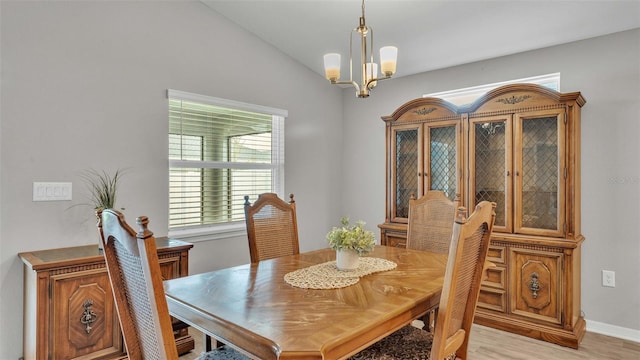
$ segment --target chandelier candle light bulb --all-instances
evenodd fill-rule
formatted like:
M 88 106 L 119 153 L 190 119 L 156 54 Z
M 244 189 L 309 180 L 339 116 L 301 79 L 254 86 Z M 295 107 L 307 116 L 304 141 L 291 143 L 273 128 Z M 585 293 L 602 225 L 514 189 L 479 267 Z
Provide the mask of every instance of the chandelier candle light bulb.
M 392 76 L 396 71 L 397 47 L 391 46 L 385 46 L 380 49 L 380 53 L 381 69 L 382 73 L 386 76 Z
M 324 55 L 324 59 L 325 73 L 326 78 L 331 81 L 334 82 L 338 80 L 340 76 L 340 67 L 341 55 L 336 53 L 330 53 Z

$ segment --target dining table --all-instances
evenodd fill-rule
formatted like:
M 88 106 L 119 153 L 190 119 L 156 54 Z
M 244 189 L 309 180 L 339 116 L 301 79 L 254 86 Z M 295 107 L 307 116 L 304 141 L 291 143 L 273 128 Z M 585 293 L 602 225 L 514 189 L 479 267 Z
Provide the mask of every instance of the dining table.
M 335 267 L 336 251 L 326 248 L 192 275 L 164 281 L 165 292 L 170 314 L 214 339 L 237 349 L 253 359 L 345 359 L 417 319 L 439 304 L 448 255 L 416 250 L 377 245 L 369 255 L 359 259 L 393 264 L 389 268 L 364 275 L 335 270 L 335 279 L 323 272 L 313 272 Z M 306 276 L 311 276 L 314 281 L 304 281 Z

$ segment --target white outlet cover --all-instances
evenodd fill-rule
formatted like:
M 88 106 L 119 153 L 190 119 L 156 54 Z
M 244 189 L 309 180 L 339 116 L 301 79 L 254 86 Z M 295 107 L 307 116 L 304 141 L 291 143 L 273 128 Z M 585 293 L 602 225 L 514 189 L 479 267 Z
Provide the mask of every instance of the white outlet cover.
M 615 287 L 615 273 L 614 271 L 606 270 L 602 270 L 602 286 L 609 287 Z

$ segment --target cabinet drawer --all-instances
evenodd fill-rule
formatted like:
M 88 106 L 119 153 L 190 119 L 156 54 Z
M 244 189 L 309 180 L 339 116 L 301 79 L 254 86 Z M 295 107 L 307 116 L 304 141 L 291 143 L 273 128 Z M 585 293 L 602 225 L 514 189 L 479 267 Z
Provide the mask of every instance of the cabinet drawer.
M 480 291 L 477 307 L 502 312 L 506 312 L 506 293 L 504 290 L 493 288 L 483 286 Z
M 406 238 L 387 236 L 386 246 L 394 247 L 398 247 L 405 248 L 406 246 Z
M 557 253 L 533 249 L 511 248 L 509 256 L 513 275 L 510 281 L 510 287 L 513 292 L 511 299 L 511 313 L 529 318 L 556 324 L 561 324 L 562 317 L 561 312 L 562 306 L 562 285 L 561 276 L 563 261 L 563 253 Z
M 490 245 L 488 250 L 487 259 L 489 261 L 496 264 L 505 264 L 506 262 L 506 247 L 502 246 Z
M 392 230 L 388 229 L 382 229 L 381 234 L 381 245 L 393 247 L 406 247 L 406 230 L 402 231 L 399 231 L 395 229 Z
M 497 266 L 495 267 L 487 268 L 486 272 L 487 278 L 482 281 L 482 287 L 491 287 L 501 289 L 505 289 L 506 285 L 506 269 L 503 267 Z

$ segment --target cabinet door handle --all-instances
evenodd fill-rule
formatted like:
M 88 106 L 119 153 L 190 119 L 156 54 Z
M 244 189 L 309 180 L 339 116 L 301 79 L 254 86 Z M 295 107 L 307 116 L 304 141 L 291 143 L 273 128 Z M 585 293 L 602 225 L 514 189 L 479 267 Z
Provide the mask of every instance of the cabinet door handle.
M 507 169 L 506 176 L 510 176 L 510 170 L 509 172 Z
M 516 170 L 515 175 L 518 176 L 520 175 L 518 170 L 517 172 Z
M 528 288 L 532 293 L 533 298 L 536 299 L 538 295 L 538 291 L 540 291 L 542 287 L 542 286 L 539 282 L 539 278 L 537 273 L 533 272 L 530 276 L 531 278 L 528 284 Z
M 97 315 L 91 308 L 93 305 L 93 299 L 86 299 L 83 304 L 84 310 L 80 320 L 81 324 L 85 325 L 85 330 L 87 334 L 90 334 L 92 327 L 91 325 L 97 320 Z

